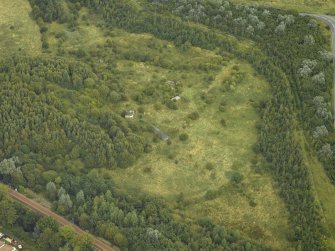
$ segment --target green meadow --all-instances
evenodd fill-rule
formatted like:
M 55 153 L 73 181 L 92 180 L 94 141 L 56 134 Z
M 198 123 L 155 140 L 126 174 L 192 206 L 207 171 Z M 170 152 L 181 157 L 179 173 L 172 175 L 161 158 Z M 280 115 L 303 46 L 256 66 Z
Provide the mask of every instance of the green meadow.
M 41 46 L 41 38 L 38 25 L 30 18 L 29 13 L 31 12 L 31 8 L 28 1 L 22 0 L 2 0 L 0 3 L 0 54 L 7 53 L 23 52 L 33 54 L 39 53 Z

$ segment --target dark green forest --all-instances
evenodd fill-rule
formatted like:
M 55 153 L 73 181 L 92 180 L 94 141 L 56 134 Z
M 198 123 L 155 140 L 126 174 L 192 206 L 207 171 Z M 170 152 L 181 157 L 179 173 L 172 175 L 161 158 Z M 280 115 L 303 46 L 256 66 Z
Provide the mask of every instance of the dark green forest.
M 79 100 L 81 91 L 100 90 L 102 102 L 116 105 L 130 98 L 143 103 L 143 96 L 129 97 L 118 78 L 118 73 L 115 68 L 116 48 L 110 44 L 95 51 L 77 51 L 70 57 L 59 51 L 58 55 L 32 56 L 17 53 L 0 59 L 0 178 L 2 182 L 22 189 L 29 188 L 36 192 L 44 192 L 52 204 L 52 208 L 85 229 L 109 241 L 122 250 L 272 250 L 270 248 L 247 239 L 238 232 L 205 219 L 181 221 L 176 219 L 170 207 L 161 199 L 143 195 L 131 196 L 119 191 L 113 183 L 113 177 L 107 177 L 98 172 L 99 168 L 128 168 L 145 154 L 150 154 L 152 140 L 142 136 L 151 131 L 150 124 L 125 121 L 121 112 L 110 113 L 98 109 L 70 108 Z M 271 174 L 289 213 L 289 221 L 293 231 L 288 235 L 296 250 L 325 250 L 324 236 L 328 234 L 323 227 L 319 207 L 316 203 L 312 190 L 311 179 L 304 163 L 301 147 L 296 137 L 296 131 L 301 127 L 331 179 L 335 185 L 334 152 L 335 142 L 331 112 L 332 58 L 328 52 L 327 39 L 316 22 L 297 13 L 268 8 L 237 5 L 227 1 L 177 0 L 132 1 L 100 0 L 61 1 L 51 0 L 30 0 L 32 15 L 40 27 L 43 49 L 48 50 L 47 24 L 51 22 L 66 23 L 72 30 L 76 29 L 80 9 L 84 7 L 102 19 L 102 26 L 108 29 L 118 28 L 133 33 L 149 33 L 160 39 L 173 42 L 181 50 L 189 45 L 215 51 L 222 56 L 228 53 L 251 64 L 271 85 L 271 98 L 256 105 L 262 121 L 257 124 L 258 142 L 254 147 L 254 151 L 263 155 L 266 160 L 263 169 Z M 34 237 L 40 250 L 56 250 L 67 245 L 68 250 L 73 250 L 75 245 L 84 245 L 73 237 L 67 240 L 64 231 L 57 224 L 40 217 L 1 197 L 0 211 L 7 207 L 14 207 L 17 215 L 12 221 L 4 223 L 10 226 L 20 226 Z M 256 43 L 258 47 L 242 50 L 231 40 L 222 38 L 222 34 L 231 34 L 241 40 L 247 39 Z M 97 64 L 95 59 L 105 56 L 110 50 L 109 65 L 103 68 Z M 150 57 L 140 54 L 122 55 L 141 62 L 152 61 Z M 169 106 L 167 96 L 157 90 L 157 95 L 161 95 L 163 104 Z M 92 250 L 89 239 L 80 250 Z M 44 241 L 52 235 L 54 245 Z M 161 62 L 162 67 L 174 68 Z

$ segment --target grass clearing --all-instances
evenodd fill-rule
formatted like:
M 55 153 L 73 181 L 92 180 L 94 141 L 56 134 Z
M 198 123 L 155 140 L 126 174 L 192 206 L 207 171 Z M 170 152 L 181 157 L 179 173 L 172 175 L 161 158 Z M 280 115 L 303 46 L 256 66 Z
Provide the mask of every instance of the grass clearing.
M 232 59 L 218 73 L 211 82 L 205 81 L 196 73 L 190 74 L 179 80 L 176 73 L 173 78 L 183 82 L 182 99 L 178 105 L 178 110 L 171 110 L 163 106 L 158 110 L 151 104 L 143 105 L 145 112 L 142 118 L 150 123 L 157 125 L 171 137 L 172 141 L 171 145 L 161 142 L 154 145 L 154 151 L 140 159 L 135 166 L 124 170 L 116 170 L 112 172 L 119 186 L 129 192 L 137 193 L 141 191 L 168 199 L 177 208 L 176 199 L 182 197 L 184 205 L 177 210 L 192 218 L 209 217 L 218 223 L 226 225 L 239 230 L 246 235 L 280 249 L 289 247 L 285 234 L 288 230 L 287 222 L 283 221 L 287 216 L 283 202 L 277 196 L 269 176 L 255 172 L 253 166 L 262 164 L 260 158 L 252 150 L 252 146 L 256 143 L 257 135 L 255 124 L 259 117 L 252 105 L 267 97 L 268 87 L 264 80 L 255 75 L 250 65 Z M 134 72 L 133 86 L 144 83 L 150 79 L 143 71 L 150 72 L 153 66 L 133 64 Z M 231 174 L 238 172 L 245 178 L 239 186 L 232 185 L 230 180 Z M 195 110 L 200 114 L 198 120 L 192 120 L 187 116 Z M 190 137 L 184 142 L 180 141 L 178 136 L 184 132 Z M 161 78 L 166 79 L 170 77 L 169 72 L 161 73 Z M 208 191 L 215 193 L 214 198 L 207 199 Z M 221 119 L 225 120 L 225 127 L 221 123 Z M 127 107 L 136 106 L 130 102 Z M 220 111 L 223 102 L 223 107 Z
M 118 113 L 125 110 L 135 110 L 135 123 L 157 126 L 170 136 L 171 144 L 155 139 L 151 131 L 143 132 L 143 136 L 150 141 L 153 150 L 139 159 L 132 168 L 106 171 L 106 175 L 111 175 L 120 189 L 128 193 L 145 193 L 165 198 L 175 210 L 177 215 L 195 218 L 209 217 L 217 223 L 238 230 L 244 235 L 281 250 L 286 250 L 289 246 L 286 236 L 289 228 L 285 206 L 275 190 L 269 175 L 254 170 L 262 170 L 263 159 L 252 151 L 252 147 L 257 141 L 256 123 L 259 118 L 254 107 L 260 101 L 268 98 L 269 92 L 267 83 L 255 73 L 250 65 L 235 59 L 228 53 L 222 57 L 213 52 L 197 48 L 176 48 L 173 43 L 157 39 L 150 34 L 132 34 L 118 29 L 106 30 L 95 25 L 85 23 L 82 17 L 89 14 L 83 8 L 77 31 L 73 32 L 63 24 L 52 23 L 48 28 L 49 52 L 57 54 L 60 47 L 64 56 L 78 59 L 73 52 L 80 49 L 90 53 L 90 64 L 100 68 L 107 68 L 113 71 L 113 76 L 126 92 L 128 98 L 121 102 L 113 103 L 103 99 L 103 90 L 89 88 L 78 91 L 78 96 L 54 86 L 55 92 L 64 92 L 64 109 L 73 110 L 74 105 L 85 113 L 90 109 Z M 238 42 L 236 38 L 222 34 L 223 38 L 234 42 L 240 50 L 246 50 L 254 44 L 247 42 Z M 179 94 L 182 99 L 175 102 L 176 110 L 167 108 L 166 101 Z M 187 134 L 188 140 L 180 140 L 182 134 Z M 190 118 L 191 113 L 198 113 L 198 118 Z M 232 179 L 242 179 L 235 184 Z M 90 16 L 88 20 L 95 22 Z M 113 88 L 112 80 L 109 87 Z M 140 102 L 136 96 L 141 96 Z
M 238 3 L 249 4 L 253 4 L 272 7 L 277 8 L 289 10 L 295 10 L 299 12 L 316 13 L 321 13 L 325 14 L 330 13 L 335 14 L 335 2 L 332 0 L 277 0 L 233 0 L 232 2 Z
M 330 195 L 335 194 L 335 186 L 331 182 L 328 177 L 322 165 L 317 158 L 316 155 L 308 144 L 302 131 L 297 132 L 297 136 L 301 144 L 305 163 L 308 168 L 310 175 L 316 199 L 321 208 L 321 212 L 323 217 L 323 222 L 327 229 L 328 235 L 326 238 L 327 250 L 335 250 L 335 213 L 334 209 L 335 201 L 335 197 Z
M 28 54 L 35 54 L 40 52 L 41 44 L 39 28 L 37 24 L 30 18 L 29 13 L 31 12 L 31 8 L 29 2 L 25 0 L 1 0 L 0 3 L 0 54 L 9 53 L 14 53 L 20 51 L 24 52 Z

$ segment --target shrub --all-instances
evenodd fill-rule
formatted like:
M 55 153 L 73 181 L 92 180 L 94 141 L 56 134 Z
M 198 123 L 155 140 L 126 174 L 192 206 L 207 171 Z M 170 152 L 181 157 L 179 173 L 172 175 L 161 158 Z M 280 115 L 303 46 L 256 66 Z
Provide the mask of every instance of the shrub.
M 49 48 L 49 44 L 47 40 L 42 40 L 42 48 L 44 49 L 48 49 Z
M 152 150 L 152 146 L 150 144 L 146 144 L 144 147 L 144 152 L 146 153 L 150 153 Z
M 221 105 L 219 107 L 219 111 L 222 112 L 226 111 L 225 110 L 225 106 Z
M 171 100 L 168 100 L 166 103 L 166 105 L 169 109 L 176 110 L 178 109 L 177 104 Z
M 209 170 L 213 170 L 214 168 L 214 164 L 211 162 L 207 162 L 205 166 L 206 169 Z
M 145 167 L 143 170 L 144 173 L 150 173 L 152 171 L 151 167 Z
M 179 139 L 182 141 L 184 141 L 188 140 L 188 135 L 185 133 L 183 133 L 179 135 Z
M 41 27 L 40 30 L 41 33 L 44 33 L 48 31 L 48 27 L 44 25 L 44 26 Z
M 210 200 L 212 200 L 218 197 L 219 194 L 218 191 L 212 190 L 208 190 L 205 195 L 205 199 Z
M 197 120 L 199 117 L 199 113 L 197 112 L 192 112 L 191 115 L 190 113 L 188 117 L 193 120 Z
M 243 176 L 243 175 L 238 172 L 235 172 L 231 175 L 230 180 L 231 182 L 235 184 L 237 184 L 241 183 L 244 177 Z

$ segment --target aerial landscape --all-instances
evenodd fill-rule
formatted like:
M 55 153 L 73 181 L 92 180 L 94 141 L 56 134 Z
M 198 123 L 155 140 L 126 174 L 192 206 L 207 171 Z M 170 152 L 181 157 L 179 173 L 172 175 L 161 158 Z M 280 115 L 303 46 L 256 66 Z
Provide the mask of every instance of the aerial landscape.
M 335 2 L 331 0 L 30 0 L 0 0 L 0 250 L 63 251 L 89 251 L 93 250 L 126 251 L 204 250 L 213 251 L 335 251 L 335 95 Z

